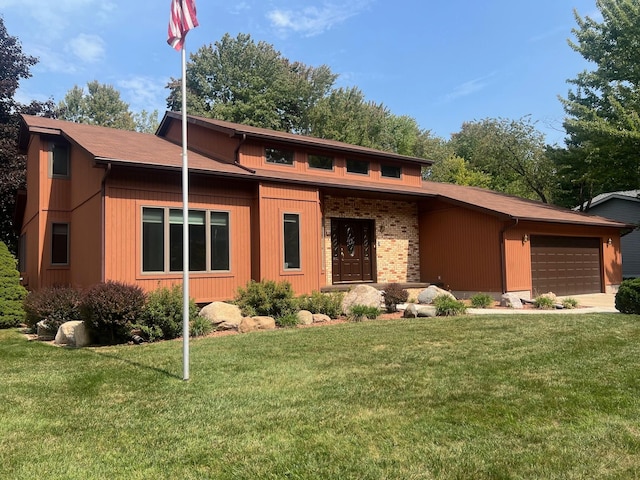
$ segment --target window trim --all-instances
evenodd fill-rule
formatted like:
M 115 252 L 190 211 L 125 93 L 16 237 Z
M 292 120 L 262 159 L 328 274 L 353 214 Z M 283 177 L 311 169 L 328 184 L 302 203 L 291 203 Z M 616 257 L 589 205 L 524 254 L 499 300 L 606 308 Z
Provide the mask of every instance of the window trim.
M 301 240 L 302 224 L 301 220 L 302 216 L 300 212 L 283 211 L 281 216 L 282 226 L 281 233 L 282 231 L 282 260 L 281 267 L 283 271 L 288 273 L 293 272 L 302 272 L 302 242 Z M 297 218 L 297 227 L 298 265 L 297 267 L 289 267 L 287 264 L 286 238 L 285 229 L 287 215 L 295 215 Z
M 170 214 L 172 210 L 179 210 L 181 214 L 183 210 L 176 206 L 167 206 L 149 205 L 145 204 L 140 206 L 140 233 L 139 250 L 140 254 L 139 271 L 142 276 L 165 275 L 177 275 L 183 273 L 183 269 L 179 270 L 171 270 L 170 259 L 170 252 L 171 248 L 170 239 Z M 221 274 L 228 274 L 232 272 L 233 249 L 232 234 L 232 214 L 230 209 L 203 208 L 190 208 L 189 213 L 196 212 L 200 212 L 204 213 L 205 241 L 205 270 L 189 270 L 189 273 L 214 275 Z M 144 209 L 149 209 L 162 210 L 163 214 L 163 270 L 144 271 L 144 244 L 143 240 L 144 230 Z M 228 269 L 222 270 L 215 270 L 211 269 L 211 213 L 224 213 L 227 215 Z M 184 218 L 182 224 L 184 228 Z
M 69 145 L 59 142 L 51 142 L 50 147 L 48 153 L 49 154 L 48 169 L 49 178 L 62 179 L 69 179 L 71 175 L 70 168 L 70 154 L 71 154 Z M 65 160 L 66 170 L 66 174 L 54 173 L 54 169 L 55 151 L 56 147 L 62 147 L 66 150 Z
M 282 148 L 270 147 L 265 147 L 264 152 L 265 164 L 272 165 L 288 167 L 293 167 L 295 164 L 295 151 Z M 288 161 L 287 156 L 290 155 L 291 157 L 291 162 L 285 162 L 269 161 L 268 151 L 276 151 L 284 153 L 288 155 L 281 157 Z
M 66 266 L 70 265 L 70 224 L 67 222 L 51 222 L 50 245 L 50 265 L 55 267 Z M 66 239 L 66 243 L 65 262 L 54 262 L 54 234 L 55 236 L 54 230 L 56 225 L 64 226 L 66 230 L 65 235 Z

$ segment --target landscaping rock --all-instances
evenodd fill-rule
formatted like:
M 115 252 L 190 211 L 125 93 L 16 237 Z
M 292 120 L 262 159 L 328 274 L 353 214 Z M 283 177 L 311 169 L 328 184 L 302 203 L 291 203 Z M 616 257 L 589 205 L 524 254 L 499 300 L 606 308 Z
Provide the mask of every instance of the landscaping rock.
M 418 297 L 418 304 L 431 304 L 436 297 L 442 295 L 446 295 L 450 297 L 454 300 L 456 300 L 455 296 L 448 291 L 440 288 L 434 285 L 432 285 L 421 291 Z
M 310 312 L 306 310 L 302 310 L 297 313 L 298 323 L 302 325 L 309 325 L 313 323 L 313 314 Z
M 265 316 L 258 316 L 254 317 L 244 317 L 238 327 L 238 331 L 241 333 L 247 333 L 255 331 L 264 330 L 272 330 L 276 328 L 275 320 L 271 317 Z
M 78 347 L 83 347 L 88 345 L 91 343 L 89 333 L 83 321 L 70 321 L 64 323 L 59 327 L 55 337 L 55 343 L 59 345 L 66 345 Z
M 517 309 L 523 309 L 523 304 L 521 300 L 517 294 L 506 293 L 501 296 L 501 306 L 506 307 Z
M 214 326 L 218 330 L 230 330 L 237 329 L 243 319 L 240 308 L 238 306 L 224 302 L 213 302 L 206 306 L 200 311 L 199 315 L 208 319 Z
M 42 320 L 36 324 L 36 331 L 38 340 L 45 341 L 50 341 L 54 339 L 58 330 L 50 328 L 46 320 Z
M 322 314 L 314 314 L 312 315 L 313 323 L 322 323 L 331 321 L 331 319 L 328 315 Z
M 375 288 L 368 285 L 357 285 L 348 292 L 344 297 L 342 303 L 342 310 L 343 314 L 348 315 L 351 307 L 355 305 L 363 305 L 380 309 L 384 304 L 383 296 L 381 292 Z
M 403 318 L 433 317 L 437 316 L 436 315 L 436 307 L 429 305 L 418 305 L 411 303 L 407 304 L 403 314 Z

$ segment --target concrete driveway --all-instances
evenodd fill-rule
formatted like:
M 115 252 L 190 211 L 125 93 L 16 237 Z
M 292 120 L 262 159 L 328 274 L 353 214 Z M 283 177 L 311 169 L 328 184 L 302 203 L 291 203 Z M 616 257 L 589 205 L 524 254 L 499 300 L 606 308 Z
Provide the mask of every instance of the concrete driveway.
M 615 294 L 610 294 L 600 293 L 598 294 L 572 295 L 568 297 L 578 300 L 578 308 L 574 309 L 561 309 L 553 310 L 531 309 L 480 309 L 468 308 L 467 312 L 471 314 L 545 314 L 551 313 L 556 314 L 602 313 L 619 313 L 615 306 Z M 557 297 L 561 299 L 565 297 Z

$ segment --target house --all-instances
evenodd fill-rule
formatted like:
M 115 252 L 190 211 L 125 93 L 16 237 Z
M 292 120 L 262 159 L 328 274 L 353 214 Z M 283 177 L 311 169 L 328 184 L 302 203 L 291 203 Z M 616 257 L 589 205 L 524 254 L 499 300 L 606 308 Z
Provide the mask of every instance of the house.
M 605 193 L 598 195 L 591 200 L 589 208 L 589 212 L 597 215 L 633 225 L 636 227 L 633 231 L 626 235 L 621 240 L 621 248 L 623 259 L 623 278 L 640 277 L 640 229 L 636 228 L 640 225 L 640 190 L 630 190 Z
M 189 156 L 189 190 L 190 294 L 199 303 L 233 298 L 237 288 L 254 279 L 289 280 L 297 294 L 357 283 L 442 284 L 459 294 L 518 292 L 528 297 L 549 290 L 562 294 L 613 291 L 621 281 L 620 236 L 627 224 L 480 189 L 423 181 L 421 173 L 429 161 L 332 141 L 190 116 L 188 120 Z M 26 115 L 22 117 L 20 147 L 27 156 L 27 190 L 18 200 L 19 262 L 24 284 L 31 289 L 57 284 L 85 286 L 110 279 L 139 285 L 146 291 L 182 281 L 181 114 L 167 112 L 155 136 Z

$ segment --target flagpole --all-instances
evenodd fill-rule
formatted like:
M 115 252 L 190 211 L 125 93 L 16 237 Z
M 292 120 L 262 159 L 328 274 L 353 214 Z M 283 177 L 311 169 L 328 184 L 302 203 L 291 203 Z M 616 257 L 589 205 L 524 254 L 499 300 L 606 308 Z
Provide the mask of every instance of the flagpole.
M 183 226 L 183 380 L 189 380 L 189 270 L 189 219 L 188 196 L 188 165 L 187 142 L 187 117 L 186 112 L 187 108 L 186 91 L 186 52 L 184 42 L 181 49 L 182 71 L 182 175 Z

